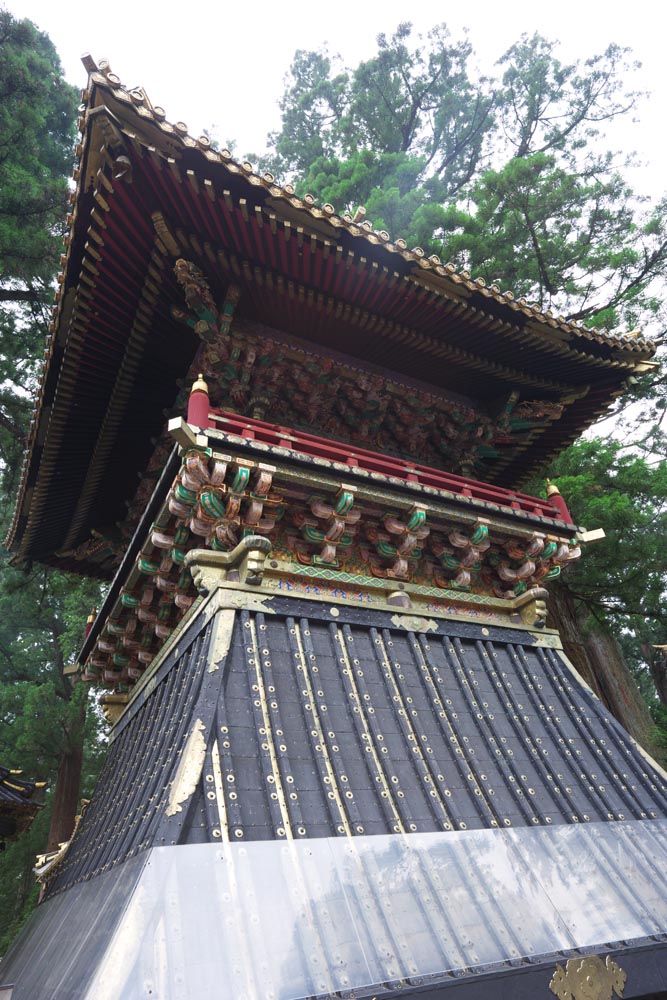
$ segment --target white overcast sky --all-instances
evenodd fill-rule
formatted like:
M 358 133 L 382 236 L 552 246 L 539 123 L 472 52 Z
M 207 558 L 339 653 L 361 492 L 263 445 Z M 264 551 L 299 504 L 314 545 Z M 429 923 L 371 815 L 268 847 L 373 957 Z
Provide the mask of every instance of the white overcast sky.
M 351 67 L 374 52 L 375 36 L 381 31 L 390 34 L 401 20 L 409 20 L 422 33 L 443 20 L 456 38 L 467 28 L 481 68 L 486 71 L 523 32 L 537 32 L 560 41 L 562 60 L 584 59 L 603 50 L 612 41 L 631 48 L 642 65 L 633 82 L 634 88 L 652 91 L 652 97 L 639 108 L 638 122 L 626 124 L 614 143 L 638 154 L 646 164 L 631 177 L 635 189 L 659 197 L 667 188 L 665 176 L 667 85 L 665 41 L 667 16 L 660 0 L 635 0 L 631 3 L 563 0 L 557 3 L 534 0 L 475 0 L 454 4 L 425 0 L 411 4 L 397 0 L 332 0 L 326 3 L 294 1 L 287 5 L 256 2 L 215 3 L 210 0 L 113 3 L 85 0 L 0 0 L 15 16 L 31 18 L 54 41 L 69 81 L 82 88 L 87 78 L 80 61 L 81 53 L 90 52 L 96 60 L 106 56 L 125 85 L 145 87 L 153 103 L 163 106 L 170 121 L 184 121 L 195 136 L 207 127 L 223 142 L 235 138 L 237 155 L 264 152 L 266 133 L 280 122 L 277 101 L 282 91 L 282 81 L 296 48 L 316 49 L 325 42 Z

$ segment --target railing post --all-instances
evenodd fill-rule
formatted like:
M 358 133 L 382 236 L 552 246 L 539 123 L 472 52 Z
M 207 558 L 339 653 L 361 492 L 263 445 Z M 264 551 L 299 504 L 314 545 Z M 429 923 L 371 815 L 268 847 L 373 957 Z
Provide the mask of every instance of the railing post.
M 209 397 L 207 384 L 200 373 L 197 380 L 193 384 L 189 398 L 188 405 L 187 420 L 188 424 L 193 425 L 202 429 L 208 429 L 209 425 Z
M 547 479 L 547 495 L 550 503 L 558 512 L 561 520 L 569 524 L 573 523 L 572 518 L 566 503 L 555 483 Z

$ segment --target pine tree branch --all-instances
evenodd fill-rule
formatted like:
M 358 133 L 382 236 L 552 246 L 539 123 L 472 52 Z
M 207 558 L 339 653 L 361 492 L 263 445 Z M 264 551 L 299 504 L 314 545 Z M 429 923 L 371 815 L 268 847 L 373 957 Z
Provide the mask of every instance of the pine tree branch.
M 0 302 L 20 302 L 43 303 L 48 300 L 47 294 L 45 290 L 40 291 L 32 289 L 14 289 L 0 288 Z
M 616 306 L 627 297 L 629 293 L 639 288 L 654 276 L 660 263 L 667 259 L 667 238 L 650 254 L 645 254 L 644 263 L 639 272 L 619 289 L 607 302 L 601 305 L 595 305 L 567 314 L 567 320 L 574 321 L 584 319 L 588 316 Z
M 23 427 L 16 421 L 0 409 L 0 426 L 10 433 L 12 436 L 20 445 L 25 446 L 27 440 L 27 436 Z
M 526 224 L 535 253 L 543 286 L 549 295 L 555 295 L 557 290 L 553 286 L 548 274 L 546 263 L 543 256 L 541 248 L 534 225 L 528 213 L 527 208 L 524 208 L 523 213 Z

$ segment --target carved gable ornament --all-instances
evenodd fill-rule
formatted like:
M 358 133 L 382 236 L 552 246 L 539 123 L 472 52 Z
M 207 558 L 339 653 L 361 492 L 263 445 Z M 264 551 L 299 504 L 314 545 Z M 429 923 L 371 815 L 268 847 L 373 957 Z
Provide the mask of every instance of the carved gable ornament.
M 564 970 L 559 964 L 550 983 L 550 990 L 560 1000 L 611 1000 L 615 997 L 622 997 L 627 975 L 608 955 L 604 963 L 598 955 L 589 957 L 569 959 Z

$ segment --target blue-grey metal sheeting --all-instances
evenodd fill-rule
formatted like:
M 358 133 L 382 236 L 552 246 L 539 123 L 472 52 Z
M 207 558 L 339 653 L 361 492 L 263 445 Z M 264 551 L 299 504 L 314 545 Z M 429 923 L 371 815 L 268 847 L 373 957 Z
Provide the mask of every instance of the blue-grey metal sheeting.
M 639 951 L 647 972 L 629 977 L 625 997 L 638 997 L 642 979 L 667 986 L 667 964 L 664 960 L 667 920 L 667 820 L 655 820 L 545 827 L 283 841 L 189 845 L 151 849 L 106 873 L 48 900 L 33 917 L 20 943 L 0 968 L 17 982 L 16 1000 L 119 1000 L 139 1000 L 150 995 L 165 1000 L 298 1000 L 315 997 L 411 996 L 478 984 L 464 996 L 543 997 L 556 965 L 565 955 L 612 949 L 621 967 Z M 502 992 L 504 975 L 529 972 L 533 992 Z M 661 953 L 663 974 L 649 965 Z

